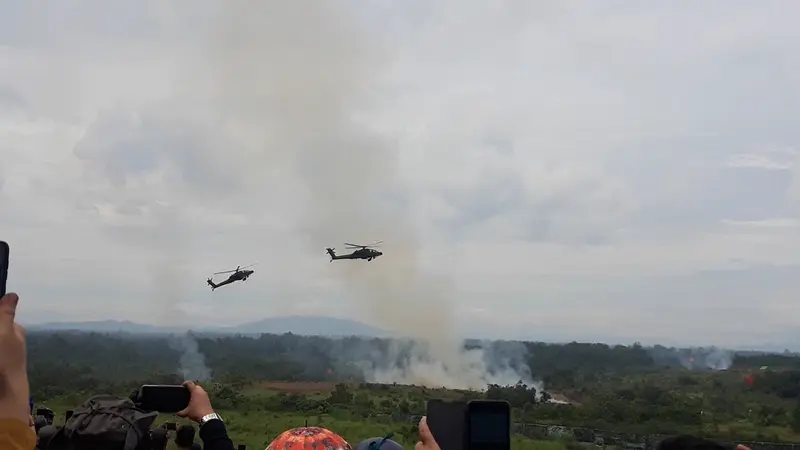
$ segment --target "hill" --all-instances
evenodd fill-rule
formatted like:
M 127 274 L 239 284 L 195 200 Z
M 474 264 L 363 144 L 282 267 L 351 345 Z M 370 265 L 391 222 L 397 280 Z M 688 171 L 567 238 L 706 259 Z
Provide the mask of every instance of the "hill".
M 344 319 L 321 316 L 287 316 L 267 318 L 259 321 L 247 323 L 238 326 L 221 328 L 214 330 L 232 333 L 249 334 L 282 334 L 289 333 L 312 336 L 353 336 L 384 337 L 390 335 L 387 331 L 350 319 Z
M 287 316 L 283 317 L 273 317 L 229 327 L 191 327 L 193 331 L 229 334 L 280 334 L 291 333 L 301 335 L 336 336 L 351 336 L 384 337 L 390 335 L 387 331 L 353 320 L 319 316 Z M 55 322 L 27 325 L 27 329 L 33 331 L 62 331 L 71 330 L 89 332 L 116 332 L 136 334 L 164 334 L 188 331 L 187 328 L 173 327 L 162 327 L 153 325 L 136 323 L 129 321 L 104 320 L 102 321 L 67 322 Z

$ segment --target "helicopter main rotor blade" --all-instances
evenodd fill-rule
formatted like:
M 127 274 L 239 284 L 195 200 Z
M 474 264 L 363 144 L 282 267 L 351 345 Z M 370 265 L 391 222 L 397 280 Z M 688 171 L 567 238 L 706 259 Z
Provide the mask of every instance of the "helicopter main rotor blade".
M 227 271 L 217 272 L 213 274 L 216 275 L 231 273 L 238 271 L 236 270 L 228 270 L 230 271 Z
M 253 264 L 246 266 L 240 268 L 239 270 L 244 269 L 248 269 L 246 268 L 252 267 L 258 264 L 259 263 L 253 263 Z
M 379 246 L 384 241 L 378 241 L 370 245 L 358 245 L 349 243 L 345 243 L 345 245 L 350 247 L 351 248 L 365 248 L 363 249 Z

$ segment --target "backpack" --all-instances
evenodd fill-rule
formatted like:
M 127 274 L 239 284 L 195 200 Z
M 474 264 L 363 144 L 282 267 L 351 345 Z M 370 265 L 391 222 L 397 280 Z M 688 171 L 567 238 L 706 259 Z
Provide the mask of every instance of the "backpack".
M 150 440 L 150 427 L 158 416 L 158 412 L 147 412 L 137 408 L 131 399 L 112 396 L 100 395 L 89 398 L 82 406 L 74 410 L 73 414 L 58 433 L 60 444 L 56 448 L 88 450 L 98 449 L 109 450 L 137 450 L 145 447 Z

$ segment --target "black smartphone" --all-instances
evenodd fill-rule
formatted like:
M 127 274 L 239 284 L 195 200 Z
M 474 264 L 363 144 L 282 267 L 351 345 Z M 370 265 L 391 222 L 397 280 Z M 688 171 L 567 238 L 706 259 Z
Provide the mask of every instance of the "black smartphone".
M 10 248 L 7 242 L 3 241 L 0 241 L 0 298 L 6 294 L 6 287 L 8 274 L 9 260 Z
M 466 422 L 466 439 L 467 443 L 466 450 L 511 450 L 511 412 L 509 403 L 505 401 L 483 400 L 474 400 L 467 403 Z
M 190 392 L 185 386 L 179 385 L 144 385 L 140 388 L 138 400 L 139 406 L 143 410 L 167 413 L 175 413 L 184 409 L 188 406 L 190 399 Z
M 177 424 L 174 422 L 165 422 L 163 425 L 165 429 L 174 431 L 177 430 Z
M 244 444 L 240 444 L 237 446 L 237 450 L 246 450 L 247 446 Z
M 441 450 L 464 450 L 463 446 L 465 434 L 465 423 L 467 408 L 467 403 L 463 401 L 454 401 L 438 399 L 431 399 L 427 401 L 426 413 L 428 426 L 432 433 Z

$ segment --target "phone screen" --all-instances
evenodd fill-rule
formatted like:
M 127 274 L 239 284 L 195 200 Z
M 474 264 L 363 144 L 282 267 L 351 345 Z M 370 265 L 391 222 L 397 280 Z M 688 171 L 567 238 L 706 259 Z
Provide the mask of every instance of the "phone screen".
M 6 286 L 8 273 L 9 259 L 10 249 L 8 244 L 4 241 L 0 241 L 0 298 L 6 294 Z
M 510 407 L 507 402 L 499 401 L 473 401 L 468 404 L 467 410 L 468 444 L 468 450 L 510 450 L 510 429 L 511 425 L 510 416 Z
M 462 401 L 447 401 L 439 399 L 432 399 L 427 402 L 427 423 L 435 439 L 441 450 L 463 450 L 463 444 L 465 432 L 465 423 L 467 407 L 467 403 Z
M 138 402 L 141 409 L 166 413 L 175 413 L 184 409 L 188 406 L 191 395 L 189 391 L 185 386 L 179 385 L 145 385 L 140 388 Z

